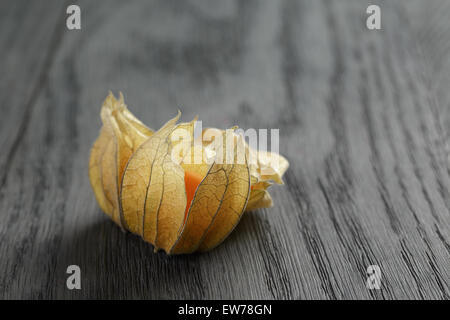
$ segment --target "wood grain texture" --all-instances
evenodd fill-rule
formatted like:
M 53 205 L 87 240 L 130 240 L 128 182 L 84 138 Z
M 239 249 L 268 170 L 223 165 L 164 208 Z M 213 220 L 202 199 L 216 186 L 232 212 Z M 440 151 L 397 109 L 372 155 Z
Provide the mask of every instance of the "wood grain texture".
M 0 217 L 0 298 L 69 299 L 113 298 L 312 299 L 448 299 L 450 295 L 450 168 L 449 164 L 450 94 L 450 1 L 369 1 L 382 7 L 382 31 L 369 31 L 365 26 L 367 1 L 262 0 L 238 1 L 79 1 L 82 11 L 82 31 L 67 31 L 65 24 L 67 2 L 55 1 L 38 2 L 22 1 L 0 2 L 0 111 Z M 163 253 L 153 254 L 153 248 L 135 236 L 124 233 L 100 211 L 88 181 L 89 150 L 100 129 L 99 109 L 109 90 L 123 91 L 130 110 L 147 124 L 156 129 L 182 109 L 184 121 L 199 113 L 204 126 L 226 128 L 236 124 L 243 128 L 280 128 L 280 152 L 292 162 L 283 187 L 273 188 L 274 208 L 247 213 L 227 241 L 209 253 L 169 257 Z M 66 267 L 72 263 L 82 267 L 82 291 L 66 290 Z M 367 266 L 378 263 L 382 272 L 382 290 L 366 289 Z

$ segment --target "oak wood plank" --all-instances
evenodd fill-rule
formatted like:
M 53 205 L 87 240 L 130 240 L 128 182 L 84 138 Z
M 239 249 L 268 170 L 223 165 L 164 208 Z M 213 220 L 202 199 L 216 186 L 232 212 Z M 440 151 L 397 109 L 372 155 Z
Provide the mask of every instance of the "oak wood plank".
M 66 4 L 54 0 L 37 5 L 22 1 L 0 3 L 0 45 L 2 49 L 0 93 L 0 169 L 0 298 L 63 299 L 67 298 L 208 299 L 418 299 L 450 297 L 450 196 L 449 162 L 450 94 L 447 87 L 450 77 L 450 3 L 446 1 L 370 1 L 382 7 L 382 30 L 372 32 L 365 27 L 367 1 L 322 1 L 304 0 L 268 1 L 159 1 L 81 1 L 82 30 L 67 31 L 64 24 Z M 109 90 L 123 92 L 130 110 L 155 130 L 181 109 L 185 121 L 199 113 L 204 127 L 280 128 L 280 152 L 292 162 L 283 187 L 273 187 L 274 207 L 245 214 L 237 228 L 223 244 L 209 253 L 170 257 L 162 253 L 153 254 L 153 247 L 114 225 L 97 207 L 87 176 L 89 150 L 100 128 L 99 109 Z M 67 291 L 65 270 L 74 263 L 82 269 L 82 290 Z M 382 270 L 382 290 L 366 289 L 367 266 L 377 264 Z

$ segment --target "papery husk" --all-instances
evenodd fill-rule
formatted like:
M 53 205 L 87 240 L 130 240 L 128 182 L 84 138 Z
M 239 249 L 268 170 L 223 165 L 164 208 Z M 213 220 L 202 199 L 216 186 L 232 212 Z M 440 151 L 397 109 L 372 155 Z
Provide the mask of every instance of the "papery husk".
M 152 135 L 153 131 L 146 126 L 131 114 L 124 103 L 123 95 L 121 93 L 118 101 L 111 92 L 104 102 L 101 111 L 101 117 L 103 124 L 100 134 L 92 147 L 89 164 L 89 175 L 92 187 L 97 200 L 102 210 L 116 222 L 119 226 L 124 227 L 120 211 L 119 197 L 121 181 L 125 167 L 129 159 L 138 147 Z
M 234 153 L 234 160 L 232 164 L 220 163 L 214 162 L 203 180 L 197 188 L 196 193 L 189 210 L 187 218 L 179 239 L 171 249 L 169 253 L 191 253 L 197 250 L 204 251 L 210 250 L 222 242 L 234 228 L 242 216 L 248 200 L 250 189 L 250 178 L 248 166 L 246 160 L 243 164 L 236 163 L 237 154 L 236 150 L 243 141 L 236 141 Z M 220 147 L 226 154 L 226 146 L 222 143 Z
M 236 157 L 231 164 L 218 162 L 220 152 L 227 152 L 225 143 L 217 144 L 207 141 L 194 141 L 194 129 L 196 118 L 192 122 L 176 124 L 182 113 L 170 120 L 160 129 L 155 132 L 148 128 L 128 111 L 121 93 L 118 100 L 110 93 L 104 102 L 101 112 L 103 126 L 91 152 L 89 167 L 89 175 L 95 195 L 101 209 L 116 223 L 123 228 L 142 237 L 146 241 L 154 245 L 155 251 L 162 249 L 169 254 L 179 254 L 210 250 L 220 244 L 234 228 L 245 211 L 272 206 L 272 200 L 267 190 L 273 182 L 282 184 L 282 177 L 288 166 L 287 160 L 278 154 L 281 165 L 272 171 L 267 171 L 266 153 L 260 153 L 248 147 L 243 138 L 233 133 L 234 130 L 205 129 L 200 138 L 208 131 L 224 138 L 231 137 L 235 154 L 238 147 L 245 149 L 245 160 L 237 164 Z M 184 176 L 186 171 L 194 172 L 203 178 L 196 190 L 192 202 L 187 205 Z M 248 163 L 248 157 L 257 155 L 256 163 Z M 190 207 L 185 217 L 186 206 Z
M 250 211 L 261 208 L 268 208 L 273 206 L 273 201 L 267 189 L 274 183 L 279 184 L 284 184 L 282 177 L 288 168 L 289 164 L 286 158 L 276 153 L 265 151 L 258 151 L 253 149 L 244 141 L 247 159 L 251 159 L 248 164 L 251 178 L 251 192 L 247 206 L 245 211 Z M 208 128 L 203 130 L 201 140 L 204 147 L 212 146 L 210 139 L 210 137 L 219 135 L 222 130 L 214 128 Z M 272 166 L 271 164 L 277 164 L 276 166 Z

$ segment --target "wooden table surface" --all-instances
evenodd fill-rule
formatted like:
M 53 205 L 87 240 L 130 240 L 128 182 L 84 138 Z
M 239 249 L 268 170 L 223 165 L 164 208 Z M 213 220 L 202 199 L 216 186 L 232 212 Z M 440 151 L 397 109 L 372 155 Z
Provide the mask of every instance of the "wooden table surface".
M 73 2 L 51 1 L 0 1 L 0 298 L 48 298 L 254 299 L 419 299 L 450 298 L 450 165 L 449 161 L 450 97 L 450 1 L 375 1 L 357 0 L 335 1 L 260 1 L 80 1 L 82 30 L 66 30 L 66 7 Z M 273 187 L 274 207 L 245 214 L 237 228 L 223 244 L 209 253 L 184 256 L 167 256 L 135 236 L 121 232 L 99 209 L 88 181 L 88 160 L 90 148 L 100 129 L 99 107 L 109 91 L 122 92 L 131 111 L 155 130 L 181 110 L 185 121 L 198 114 L 206 127 L 280 128 L 280 151 L 291 162 L 283 187 Z M 366 29 L 366 9 L 369 3 L 381 5 L 381 30 Z M 66 289 L 66 266 L 74 264 L 81 267 L 82 290 Z M 368 265 L 379 265 L 382 274 L 380 291 L 366 288 Z

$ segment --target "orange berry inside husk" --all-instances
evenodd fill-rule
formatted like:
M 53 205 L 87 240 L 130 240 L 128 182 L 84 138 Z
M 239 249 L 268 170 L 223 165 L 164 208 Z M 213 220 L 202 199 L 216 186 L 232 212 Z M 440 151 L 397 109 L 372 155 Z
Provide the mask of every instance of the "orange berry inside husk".
M 186 193 L 187 200 L 186 204 L 185 215 L 184 221 L 186 221 L 187 215 L 193 199 L 198 186 L 199 186 L 204 177 L 199 174 L 195 172 L 189 171 L 185 171 L 185 175 L 184 177 Z

